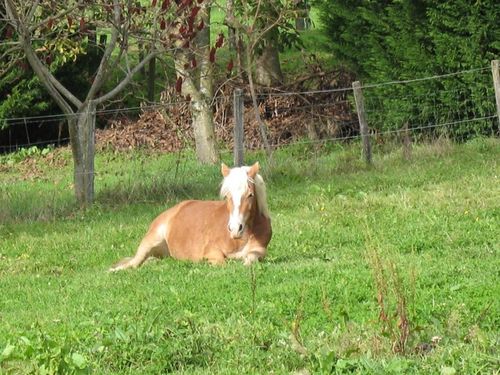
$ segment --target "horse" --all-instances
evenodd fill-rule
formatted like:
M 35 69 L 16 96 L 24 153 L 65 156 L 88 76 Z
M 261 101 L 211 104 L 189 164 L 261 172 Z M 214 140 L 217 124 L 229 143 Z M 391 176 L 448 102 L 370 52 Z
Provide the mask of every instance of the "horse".
M 260 166 L 258 162 L 250 166 L 237 167 L 231 169 L 223 163 L 221 169 L 223 179 L 220 191 L 221 200 L 215 201 L 189 200 L 181 202 L 165 211 L 155 218 L 133 257 L 123 259 L 110 268 L 111 272 L 132 268 L 138 268 L 150 257 L 162 258 L 168 256 L 181 260 L 198 261 L 205 260 L 214 265 L 224 264 L 226 259 L 241 259 L 246 266 L 265 257 L 272 234 L 271 221 L 267 202 L 265 182 L 259 173 Z

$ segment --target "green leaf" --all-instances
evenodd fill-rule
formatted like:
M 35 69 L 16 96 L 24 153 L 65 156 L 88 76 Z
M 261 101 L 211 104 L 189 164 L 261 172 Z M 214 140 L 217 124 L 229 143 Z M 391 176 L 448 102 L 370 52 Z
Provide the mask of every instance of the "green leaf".
M 87 366 L 87 362 L 86 358 L 82 355 L 78 353 L 73 353 L 71 357 L 73 364 L 79 369 L 83 369 Z
M 456 374 L 456 370 L 452 367 L 449 367 L 445 366 L 441 368 L 441 375 L 452 375 Z
M 15 348 L 15 346 L 8 343 L 2 352 L 1 356 L 3 360 L 4 359 L 8 358 L 13 352 Z

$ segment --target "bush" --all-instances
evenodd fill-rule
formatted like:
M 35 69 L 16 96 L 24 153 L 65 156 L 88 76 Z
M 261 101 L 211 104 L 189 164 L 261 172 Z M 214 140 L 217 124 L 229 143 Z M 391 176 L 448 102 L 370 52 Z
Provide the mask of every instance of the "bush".
M 492 0 L 471 3 L 464 1 L 449 2 L 411 1 L 406 2 L 394 1 L 379 2 L 336 0 L 317 0 L 326 33 L 332 44 L 332 51 L 338 63 L 347 66 L 364 82 L 376 83 L 420 78 L 482 68 L 486 70 L 404 85 L 389 85 L 371 89 L 364 95 L 373 97 L 371 105 L 374 113 L 369 114 L 370 125 L 380 130 L 389 130 L 400 128 L 406 121 L 413 127 L 430 124 L 453 124 L 441 128 L 456 138 L 466 138 L 478 134 L 490 134 L 494 129 L 494 119 L 468 122 L 463 120 L 485 117 L 495 114 L 495 105 L 492 96 L 492 83 L 489 68 L 491 59 L 498 58 L 500 50 L 499 27 L 500 9 L 496 1 Z

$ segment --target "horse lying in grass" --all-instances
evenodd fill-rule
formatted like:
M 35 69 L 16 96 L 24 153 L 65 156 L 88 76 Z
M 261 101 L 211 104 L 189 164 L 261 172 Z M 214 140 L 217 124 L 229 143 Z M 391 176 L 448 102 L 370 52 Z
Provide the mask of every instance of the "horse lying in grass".
M 111 267 L 109 271 L 115 271 L 138 267 L 150 257 L 162 258 L 168 256 L 183 260 L 199 261 L 204 259 L 213 264 L 223 264 L 226 258 L 242 259 L 245 266 L 264 258 L 272 235 L 271 222 L 267 205 L 265 184 L 259 173 L 259 166 L 258 162 L 250 167 L 229 168 L 223 163 L 221 169 L 223 180 L 220 194 L 224 201 L 210 201 L 190 200 L 182 202 L 160 214 L 152 223 L 147 233 L 141 242 L 134 257 L 124 259 Z

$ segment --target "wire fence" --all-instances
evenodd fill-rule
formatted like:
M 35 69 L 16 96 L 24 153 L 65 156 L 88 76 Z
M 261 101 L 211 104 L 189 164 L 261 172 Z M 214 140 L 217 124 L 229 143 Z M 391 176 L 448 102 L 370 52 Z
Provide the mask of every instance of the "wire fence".
M 377 138 L 407 134 L 414 138 L 446 135 L 461 139 L 480 134 L 498 135 L 498 115 L 495 108 L 495 92 L 491 79 L 491 69 L 479 68 L 454 73 L 408 80 L 361 85 L 365 100 L 365 110 L 371 135 Z M 258 93 L 259 112 L 268 129 L 270 146 L 274 149 L 290 144 L 323 144 L 327 142 L 343 142 L 360 138 L 359 127 L 352 87 L 288 92 L 276 91 Z M 76 115 L 55 114 L 44 116 L 20 117 L 0 119 L 0 124 L 4 124 L 4 128 L 0 133 L 0 154 L 28 147 L 50 145 L 65 145 L 70 141 L 66 121 Z M 181 99 L 176 101 L 162 101 L 140 106 L 96 110 L 97 119 L 137 117 L 146 112 L 162 111 L 167 114 L 182 107 L 189 111 L 189 101 Z M 228 147 L 236 147 L 232 142 L 234 123 L 232 111 L 232 96 L 220 94 L 214 100 L 216 129 L 217 135 Z M 261 134 L 254 120 L 251 98 L 246 94 L 245 147 L 258 150 L 262 143 Z M 222 155 L 233 151 L 229 149 L 222 151 Z M 186 115 L 178 120 L 186 121 Z

